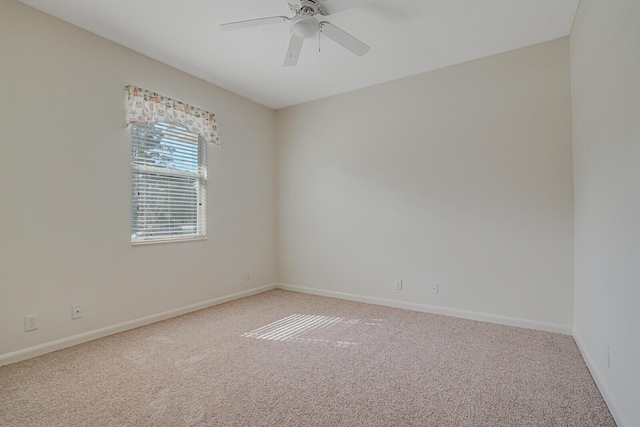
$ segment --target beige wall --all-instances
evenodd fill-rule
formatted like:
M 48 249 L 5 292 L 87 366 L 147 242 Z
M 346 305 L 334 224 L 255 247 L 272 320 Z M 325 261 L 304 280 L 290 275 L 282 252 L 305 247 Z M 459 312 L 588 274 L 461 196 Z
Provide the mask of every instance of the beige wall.
M 0 2 L 0 9 L 0 348 L 0 355 L 269 284 L 276 281 L 274 176 L 275 112 L 11 0 Z M 125 89 L 126 84 L 135 84 L 217 113 L 223 147 L 209 149 L 208 237 L 206 241 L 131 247 L 130 238 L 130 132 L 124 127 Z M 24 333 L 24 314 L 39 313 L 40 330 Z M 84 303 L 84 319 L 71 321 L 71 304 Z M 247 269 L 253 273 L 252 281 L 244 281 Z
M 280 282 L 323 294 L 342 293 L 415 308 L 571 333 L 573 314 L 573 222 L 569 39 L 562 39 L 278 111 L 277 116 L 277 172 L 278 253 Z M 430 283 L 439 282 L 440 295 L 429 294 Z M 404 280 L 404 290 L 394 291 L 394 279 Z
M 571 53 L 575 182 L 575 322 L 574 335 L 597 382 L 620 426 L 640 426 L 640 330 L 640 165 L 640 4 L 635 0 L 621 0 L 613 2 L 582 0 L 571 35 Z M 610 347 L 610 368 L 606 364 L 605 345 Z

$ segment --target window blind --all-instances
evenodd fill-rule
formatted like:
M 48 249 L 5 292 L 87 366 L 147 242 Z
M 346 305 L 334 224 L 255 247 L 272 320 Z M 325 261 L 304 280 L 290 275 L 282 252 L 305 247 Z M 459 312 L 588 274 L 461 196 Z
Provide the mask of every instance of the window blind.
M 132 125 L 132 150 L 131 161 L 132 193 L 131 236 L 132 243 L 145 243 L 206 238 L 206 220 L 207 144 L 204 139 L 177 125 L 164 123 L 144 124 L 138 123 Z

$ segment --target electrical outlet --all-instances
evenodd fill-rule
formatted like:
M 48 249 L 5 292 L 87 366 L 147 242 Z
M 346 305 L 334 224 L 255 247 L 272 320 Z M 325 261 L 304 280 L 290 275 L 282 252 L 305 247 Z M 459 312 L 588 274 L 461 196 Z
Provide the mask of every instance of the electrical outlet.
M 438 294 L 438 283 L 432 283 L 431 286 L 431 293 L 434 294 Z
M 395 289 L 398 290 L 402 290 L 402 281 L 403 280 L 399 279 L 395 281 Z
M 76 305 L 72 305 L 72 319 L 76 319 L 84 317 L 83 316 L 83 309 L 82 304 L 74 304 Z
M 38 316 L 37 314 L 34 314 L 30 315 L 26 315 L 25 318 L 25 332 L 33 331 L 38 329 Z
M 250 281 L 251 279 L 251 273 L 252 272 L 248 271 L 246 273 L 245 279 L 246 281 Z

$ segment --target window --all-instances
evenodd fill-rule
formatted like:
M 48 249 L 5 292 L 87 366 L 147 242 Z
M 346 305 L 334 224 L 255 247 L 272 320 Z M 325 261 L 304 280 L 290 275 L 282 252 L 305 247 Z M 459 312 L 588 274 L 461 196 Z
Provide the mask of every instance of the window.
M 132 244 L 189 240 L 206 238 L 207 144 L 203 137 L 193 134 L 180 125 L 164 123 L 134 123 L 131 127 L 132 144 L 131 159 L 132 193 L 131 237 Z

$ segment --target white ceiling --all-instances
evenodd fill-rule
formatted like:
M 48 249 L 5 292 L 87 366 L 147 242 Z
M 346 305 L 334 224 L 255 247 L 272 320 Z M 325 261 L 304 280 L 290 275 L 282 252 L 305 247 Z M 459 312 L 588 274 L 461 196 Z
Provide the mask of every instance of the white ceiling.
M 290 36 L 288 23 L 225 32 L 220 29 L 221 23 L 278 15 L 293 16 L 285 0 L 20 0 L 26 4 L 167 64 L 271 108 L 277 109 L 377 84 L 569 35 L 579 0 L 372 0 L 369 4 L 325 17 L 329 21 L 371 46 L 371 51 L 359 58 L 324 36 L 321 41 L 322 52 L 318 52 L 318 36 L 306 41 L 297 67 L 282 67 Z

